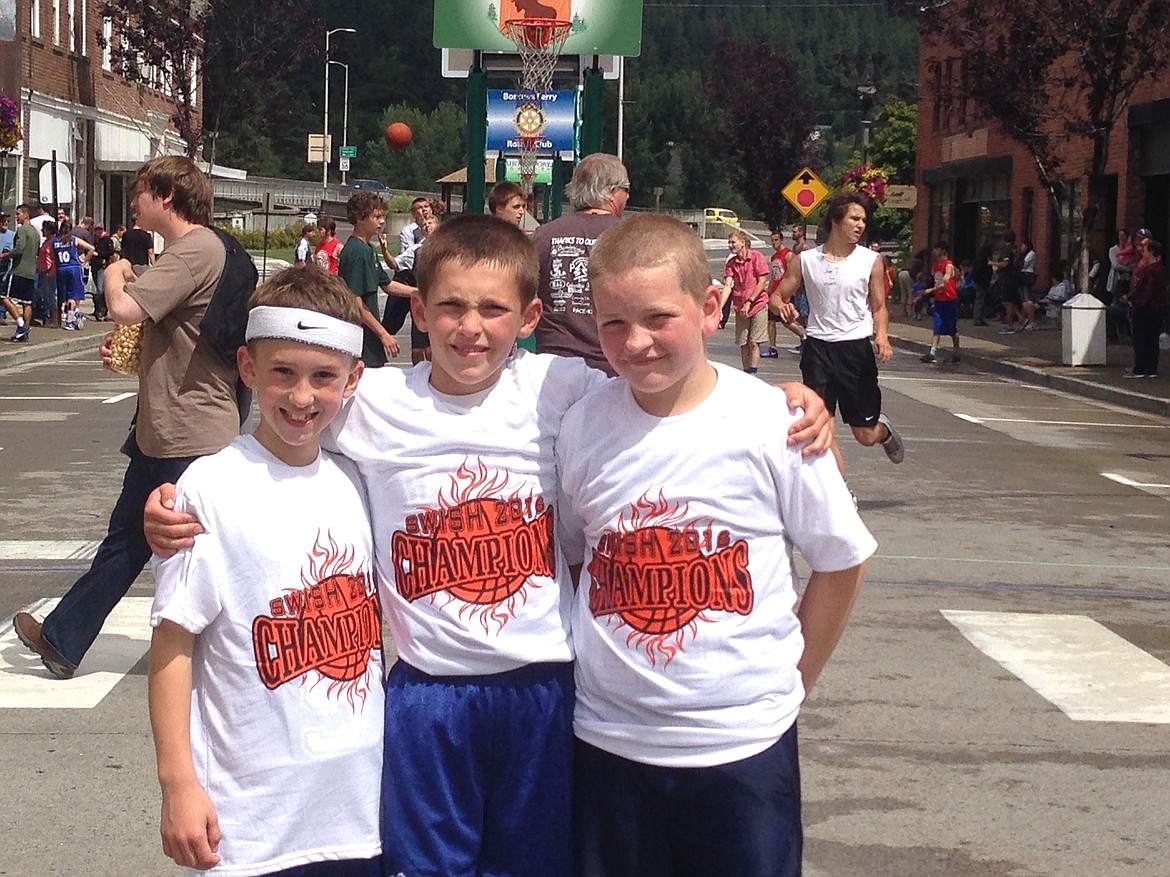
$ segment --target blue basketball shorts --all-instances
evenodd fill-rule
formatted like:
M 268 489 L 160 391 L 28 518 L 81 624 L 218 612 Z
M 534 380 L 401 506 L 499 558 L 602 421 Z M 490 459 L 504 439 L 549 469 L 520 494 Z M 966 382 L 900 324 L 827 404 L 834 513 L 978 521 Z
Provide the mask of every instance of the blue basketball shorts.
M 777 743 L 758 755 L 723 765 L 693 768 L 651 766 L 625 759 L 578 740 L 576 746 L 574 811 L 577 877 L 801 877 L 803 843 L 797 732 L 794 724 Z
M 934 305 L 933 328 L 934 334 L 942 336 L 953 336 L 958 333 L 959 307 L 959 300 L 945 301 L 936 301 Z
M 571 663 L 532 664 L 509 672 L 484 676 L 432 677 L 399 660 L 391 670 L 387 684 L 383 786 L 383 855 L 386 874 L 414 877 L 572 877 L 573 668 Z

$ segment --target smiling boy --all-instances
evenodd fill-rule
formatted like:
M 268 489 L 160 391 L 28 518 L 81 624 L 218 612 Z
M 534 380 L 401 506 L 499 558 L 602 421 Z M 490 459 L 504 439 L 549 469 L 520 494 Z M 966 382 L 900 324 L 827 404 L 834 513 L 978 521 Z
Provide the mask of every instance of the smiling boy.
M 563 547 L 570 564 L 586 570 L 575 592 L 572 625 L 577 657 L 575 811 L 578 874 L 593 877 L 672 877 L 681 861 L 694 877 L 794 877 L 800 873 L 802 842 L 796 716 L 843 630 L 875 543 L 861 522 L 830 456 L 806 457 L 783 441 L 794 419 L 780 391 L 707 358 L 706 339 L 717 330 L 721 312 L 720 288 L 712 285 L 702 244 L 687 226 L 663 216 L 639 215 L 602 234 L 591 253 L 589 273 L 602 348 L 620 379 L 591 393 L 566 413 L 557 443 Z M 813 570 L 798 608 L 792 550 L 798 547 Z
M 161 828 L 164 853 L 188 868 L 244 875 L 380 877 L 379 787 L 382 747 L 382 642 L 372 559 L 373 547 L 363 493 L 352 464 L 319 449 L 319 437 L 355 389 L 362 373 L 360 309 L 344 285 L 330 273 L 293 269 L 278 274 L 252 296 L 245 346 L 238 351 L 239 376 L 255 391 L 260 420 L 254 434 L 237 437 L 225 450 L 194 462 L 178 482 L 178 508 L 197 514 L 207 530 L 189 548 L 154 565 L 157 584 L 151 622 L 155 628 L 149 656 L 149 703 L 163 797 Z M 257 539 L 255 523 L 263 520 L 263 535 Z

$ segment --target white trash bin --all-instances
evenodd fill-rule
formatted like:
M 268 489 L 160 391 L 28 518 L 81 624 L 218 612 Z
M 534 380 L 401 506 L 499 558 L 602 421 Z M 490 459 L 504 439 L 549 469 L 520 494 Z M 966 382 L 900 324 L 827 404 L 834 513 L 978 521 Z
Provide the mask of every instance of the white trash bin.
M 1106 306 L 1096 297 L 1086 292 L 1071 297 L 1062 307 L 1062 361 L 1065 366 L 1106 365 Z

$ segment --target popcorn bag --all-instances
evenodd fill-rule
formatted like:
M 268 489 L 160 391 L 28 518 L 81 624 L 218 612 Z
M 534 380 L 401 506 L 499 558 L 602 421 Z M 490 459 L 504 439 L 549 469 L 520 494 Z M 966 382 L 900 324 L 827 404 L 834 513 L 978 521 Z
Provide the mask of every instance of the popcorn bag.
M 118 325 L 113 332 L 110 345 L 111 349 L 111 364 L 114 371 L 129 375 L 137 375 L 140 369 L 143 323 L 129 325 Z

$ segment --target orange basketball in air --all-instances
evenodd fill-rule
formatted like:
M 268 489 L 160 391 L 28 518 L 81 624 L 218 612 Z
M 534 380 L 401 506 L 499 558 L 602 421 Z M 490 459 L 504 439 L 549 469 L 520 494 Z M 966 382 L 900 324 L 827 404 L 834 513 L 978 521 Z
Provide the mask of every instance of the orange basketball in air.
M 402 122 L 393 122 L 386 129 L 384 133 L 386 144 L 394 149 L 405 149 L 410 143 L 412 139 L 412 132 L 409 126 Z

